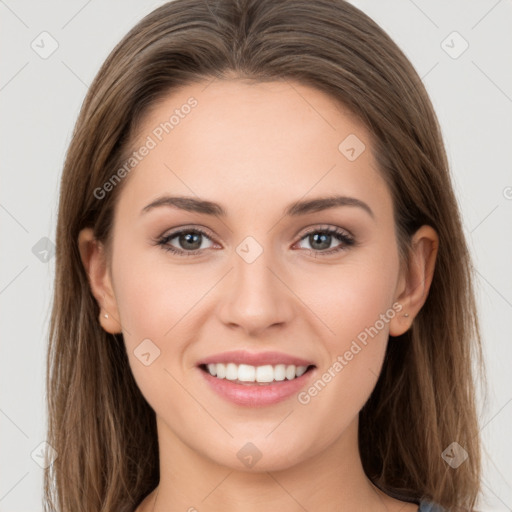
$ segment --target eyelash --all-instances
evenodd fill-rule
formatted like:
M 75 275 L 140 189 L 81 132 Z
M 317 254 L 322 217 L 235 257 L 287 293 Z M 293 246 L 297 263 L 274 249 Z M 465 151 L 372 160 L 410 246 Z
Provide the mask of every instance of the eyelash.
M 342 251 L 355 244 L 355 239 L 345 231 L 338 228 L 328 227 L 330 228 L 320 228 L 316 227 L 309 230 L 300 238 L 299 242 L 311 234 L 316 233 L 332 235 L 343 244 L 334 248 L 322 251 L 310 249 L 304 249 L 317 256 L 327 256 Z M 170 245 L 168 245 L 169 241 L 183 234 L 191 234 L 189 233 L 200 234 L 211 239 L 209 234 L 199 228 L 186 228 L 166 235 L 156 240 L 156 244 L 162 247 L 163 250 L 170 252 L 182 257 L 198 255 L 203 249 L 197 249 L 193 251 L 186 251 L 178 249 Z

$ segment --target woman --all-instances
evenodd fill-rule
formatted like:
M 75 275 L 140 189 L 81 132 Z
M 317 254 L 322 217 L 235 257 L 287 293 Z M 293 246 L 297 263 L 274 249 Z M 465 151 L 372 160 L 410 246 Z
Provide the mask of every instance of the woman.
M 57 235 L 57 270 L 48 365 L 49 441 L 59 455 L 46 474 L 46 499 L 52 511 L 281 510 L 463 511 L 475 507 L 480 484 L 480 451 L 471 367 L 472 355 L 481 357 L 469 259 L 436 116 L 419 77 L 401 51 L 370 18 L 345 1 L 224 1 L 176 0 L 155 10 L 131 30 L 108 57 L 87 94 L 68 152 L 62 179 Z

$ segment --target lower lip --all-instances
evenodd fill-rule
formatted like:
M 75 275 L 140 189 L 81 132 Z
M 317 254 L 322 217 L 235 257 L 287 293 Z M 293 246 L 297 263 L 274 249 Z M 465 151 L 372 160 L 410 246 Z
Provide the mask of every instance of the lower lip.
M 306 384 L 317 368 L 312 368 L 301 376 L 291 380 L 277 381 L 270 384 L 261 385 L 257 384 L 239 384 L 224 378 L 220 379 L 211 375 L 206 371 L 199 368 L 199 370 L 214 391 L 224 398 L 238 405 L 253 407 L 271 405 L 285 400 L 291 396 L 299 392 Z

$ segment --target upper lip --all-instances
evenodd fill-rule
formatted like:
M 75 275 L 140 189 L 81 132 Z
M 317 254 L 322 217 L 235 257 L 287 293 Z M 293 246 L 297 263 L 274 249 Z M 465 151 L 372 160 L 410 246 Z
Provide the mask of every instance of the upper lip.
M 309 366 L 315 364 L 302 358 L 274 351 L 258 352 L 251 352 L 244 350 L 237 350 L 219 353 L 205 358 L 198 362 L 198 366 L 203 365 L 221 363 L 233 363 L 238 365 L 245 364 L 254 366 L 273 365 L 282 364 L 300 366 Z

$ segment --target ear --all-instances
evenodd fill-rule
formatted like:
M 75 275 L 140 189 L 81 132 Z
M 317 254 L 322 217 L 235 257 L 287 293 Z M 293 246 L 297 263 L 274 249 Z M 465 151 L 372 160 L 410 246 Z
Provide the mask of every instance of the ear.
M 398 336 L 406 332 L 410 327 L 414 318 L 426 301 L 432 281 L 438 249 L 439 242 L 437 233 L 431 226 L 425 225 L 416 231 L 411 240 L 411 248 L 408 261 L 409 265 L 404 268 L 399 279 L 395 301 L 402 305 L 402 311 L 390 321 L 390 328 L 389 335 Z
M 121 328 L 117 305 L 112 285 L 110 271 L 108 264 L 107 257 L 103 244 L 95 239 L 92 228 L 86 228 L 79 232 L 78 243 L 81 259 L 87 274 L 92 293 L 96 299 L 100 307 L 99 323 L 104 330 L 112 334 L 121 333 Z

